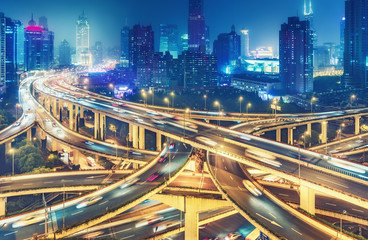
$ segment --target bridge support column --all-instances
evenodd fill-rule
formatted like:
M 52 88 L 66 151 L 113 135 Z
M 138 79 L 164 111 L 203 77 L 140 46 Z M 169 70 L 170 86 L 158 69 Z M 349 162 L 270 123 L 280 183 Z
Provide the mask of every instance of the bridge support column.
M 128 138 L 129 142 L 132 142 L 133 140 L 133 125 L 129 123 Z
M 41 149 L 46 150 L 47 140 L 47 136 L 45 132 L 41 130 Z
M 134 170 L 138 169 L 139 168 L 139 164 L 137 163 L 133 163 L 132 165 Z
M 280 128 L 278 129 L 276 129 L 276 140 L 277 142 L 281 142 L 281 130 L 283 129 Z
M 326 122 L 322 122 L 321 125 L 321 141 L 322 145 L 323 143 L 327 143 L 327 131 L 328 123 Z
M 132 125 L 132 134 L 133 148 L 137 148 L 139 147 L 139 143 L 138 139 L 139 141 L 138 132 L 138 126 L 134 125 Z
M 99 119 L 100 121 L 99 113 L 95 112 L 94 113 L 94 137 L 95 139 L 99 139 L 99 125 L 100 127 Z
M 11 140 L 5 143 L 5 154 L 9 155 L 10 154 L 10 150 L 12 147 L 12 140 Z
M 1 197 L 0 200 L 0 217 L 5 217 L 6 213 L 6 209 L 7 197 Z
M 162 135 L 160 133 L 156 133 L 156 151 L 161 151 L 162 149 Z
M 28 130 L 27 131 L 27 141 L 32 141 L 32 128 Z
M 105 140 L 106 120 L 106 116 L 103 114 L 99 114 L 100 116 L 100 122 L 99 120 L 100 127 L 99 125 L 100 129 L 100 140 L 104 141 Z
M 73 153 L 73 164 L 76 165 L 80 164 L 79 160 L 80 158 L 80 152 L 79 150 L 75 150 L 74 148 Z
M 74 105 L 69 103 L 68 105 L 69 117 L 69 126 L 70 130 L 74 131 Z
M 301 185 L 300 188 L 300 207 L 304 210 L 314 215 L 315 213 L 315 190 L 305 186 Z
M 62 115 L 63 107 L 63 103 L 61 99 L 59 99 L 58 110 L 59 121 L 62 122 Z
M 79 123 L 79 127 L 83 127 L 85 126 L 84 111 L 83 107 L 80 106 L 79 108 L 80 110 L 79 116 L 80 114 Z
M 51 152 L 56 152 L 58 149 L 58 145 L 55 139 L 52 139 L 51 142 Z
M 312 131 L 312 126 L 310 122 L 308 125 L 307 123 L 307 131 L 311 137 Z
M 57 100 L 55 97 L 53 100 L 52 111 L 52 115 L 56 118 L 58 114 L 57 101 Z
M 294 141 L 293 138 L 293 128 L 288 128 L 288 144 L 293 145 L 294 144 L 293 141 Z
M 210 123 L 210 120 L 209 119 L 205 119 L 206 124 L 207 123 Z
M 360 122 L 361 116 L 356 116 L 354 117 L 355 119 L 355 135 L 361 134 L 360 133 Z
M 145 129 L 143 127 L 139 127 L 139 149 L 145 149 Z

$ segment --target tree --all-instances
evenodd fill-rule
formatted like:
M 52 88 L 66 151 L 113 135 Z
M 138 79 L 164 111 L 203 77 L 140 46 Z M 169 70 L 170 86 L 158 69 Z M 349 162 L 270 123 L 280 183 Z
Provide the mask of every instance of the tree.
M 32 142 L 26 141 L 21 141 L 24 145 L 19 148 L 16 152 L 15 160 L 16 166 L 16 170 L 20 173 L 24 173 L 33 171 L 35 168 L 39 168 L 40 167 L 45 166 L 46 163 L 41 154 L 39 150 L 34 146 Z

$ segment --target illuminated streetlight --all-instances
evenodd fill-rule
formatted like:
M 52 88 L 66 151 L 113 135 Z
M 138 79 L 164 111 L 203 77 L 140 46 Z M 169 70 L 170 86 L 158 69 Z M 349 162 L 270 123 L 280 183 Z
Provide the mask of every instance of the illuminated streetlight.
M 204 110 L 206 111 L 207 108 L 206 107 L 207 96 L 206 93 L 203 97 L 205 102 L 205 106 Z
M 9 151 L 10 154 L 11 152 L 12 156 L 12 174 L 14 177 L 14 152 L 15 152 L 13 148 L 12 147 Z
M 147 106 L 147 95 L 145 91 L 142 91 L 142 95 L 144 99 L 144 105 Z
M 249 102 L 246 106 L 247 122 L 248 122 L 248 111 L 251 106 L 252 108 L 252 104 Z
M 219 113 L 218 118 L 219 116 L 218 125 L 220 125 L 220 121 L 221 111 L 221 106 L 219 101 L 215 101 L 214 104 L 214 106 L 218 106 L 218 111 Z
M 311 114 L 313 111 L 313 102 L 317 101 L 317 98 L 313 97 L 312 97 L 310 101 L 311 109 Z
M 169 104 L 170 104 L 169 100 L 166 96 L 164 99 L 164 102 L 168 104 L 168 108 L 169 108 Z
M 170 94 L 172 97 L 172 104 L 173 108 L 175 108 L 174 104 L 174 100 L 175 94 L 176 93 L 172 92 Z
M 243 97 L 241 96 L 239 97 L 240 109 L 240 115 L 242 111 L 241 106 L 243 99 Z
M 352 94 L 354 95 L 351 95 L 350 100 L 350 106 L 352 109 L 352 102 L 356 99 L 356 95 Z
M 148 94 L 152 95 L 152 105 L 154 105 L 154 89 L 152 90 L 151 88 L 148 92 Z

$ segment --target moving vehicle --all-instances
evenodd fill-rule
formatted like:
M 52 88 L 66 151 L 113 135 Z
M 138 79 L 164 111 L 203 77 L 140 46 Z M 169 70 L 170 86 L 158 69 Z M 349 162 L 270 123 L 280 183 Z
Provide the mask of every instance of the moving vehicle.
M 21 123 L 22 122 L 18 121 L 14 124 L 14 127 L 18 127 Z
M 83 208 L 94 204 L 100 201 L 103 197 L 101 196 L 95 196 L 93 197 L 87 198 L 86 200 L 80 203 L 75 207 L 78 209 Z
M 36 215 L 29 215 L 14 223 L 12 225 L 13 228 L 17 228 L 30 225 L 41 222 L 45 220 L 45 215 L 43 214 L 38 214 Z
M 157 172 L 153 173 L 149 178 L 148 176 L 147 181 L 152 182 L 156 179 L 161 175 L 159 172 Z
M 128 180 L 121 185 L 120 188 L 123 189 L 130 186 L 134 184 L 140 180 L 139 178 L 134 178 L 136 179 L 132 179 Z
M 95 162 L 94 158 L 90 157 L 87 157 L 86 161 L 88 165 L 88 166 L 93 167 L 97 166 L 96 165 L 96 162 Z
M 246 189 L 250 192 L 255 196 L 261 196 L 262 194 L 262 192 L 249 180 L 243 180 L 242 182 Z

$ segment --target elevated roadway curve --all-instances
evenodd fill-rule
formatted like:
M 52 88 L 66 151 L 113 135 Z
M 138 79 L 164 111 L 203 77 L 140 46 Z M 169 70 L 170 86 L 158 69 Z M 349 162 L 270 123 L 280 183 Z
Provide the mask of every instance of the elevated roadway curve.
M 0 239 L 23 239 L 31 237 L 35 233 L 41 235 L 45 233 L 45 215 L 47 215 L 47 229 L 50 237 L 62 238 L 86 228 L 100 223 L 125 211 L 153 195 L 159 191 L 176 177 L 185 167 L 192 148 L 188 145 L 177 143 L 175 149 L 171 150 L 165 148 L 162 153 L 163 155 L 170 150 L 173 157 L 170 165 L 157 162 L 158 157 L 141 169 L 135 174 L 131 175 L 128 179 L 119 181 L 85 196 L 68 201 L 64 204 L 59 204 L 47 207 L 47 214 L 45 214 L 45 210 L 43 209 L 20 215 L 3 219 L 0 219 Z M 63 220 L 64 219 L 67 230 L 62 230 Z M 78 225 L 83 220 L 89 223 L 86 225 Z M 36 219 L 32 222 L 29 218 Z M 93 220 L 87 221 L 92 218 Z
M 196 126 L 183 127 L 183 119 L 158 112 L 154 113 L 162 120 L 158 122 L 152 117 L 152 113 L 141 107 L 131 104 L 127 104 L 117 107 L 111 106 L 114 101 L 100 100 L 91 101 L 82 96 L 75 102 L 68 97 L 67 93 L 59 93 L 58 95 L 63 94 L 63 101 L 71 101 L 75 104 L 98 111 L 117 119 L 121 119 L 130 123 L 138 125 L 153 131 L 158 131 L 166 135 L 174 134 L 185 136 L 177 139 L 181 141 L 186 141 L 194 146 L 206 149 L 213 152 L 233 156 L 233 159 L 254 167 L 259 168 L 293 181 L 298 181 L 298 167 L 301 166 L 301 176 L 304 183 L 313 188 L 320 191 L 324 191 L 368 208 L 368 194 L 366 194 L 368 173 L 368 168 L 360 165 L 319 154 L 262 138 L 244 134 L 221 127 L 219 127 L 197 121 L 189 121 Z M 41 87 L 45 94 L 51 94 L 56 95 L 55 90 L 48 88 L 58 86 L 55 80 L 51 86 L 42 85 Z M 263 155 L 258 155 L 257 151 L 265 152 L 272 155 L 276 162 L 261 160 Z M 134 120 L 139 117 L 144 121 L 139 123 Z M 111 111 L 116 108 L 120 110 L 116 111 Z M 74 94 L 78 94 L 77 90 Z

